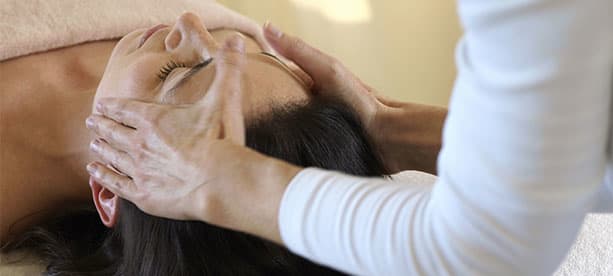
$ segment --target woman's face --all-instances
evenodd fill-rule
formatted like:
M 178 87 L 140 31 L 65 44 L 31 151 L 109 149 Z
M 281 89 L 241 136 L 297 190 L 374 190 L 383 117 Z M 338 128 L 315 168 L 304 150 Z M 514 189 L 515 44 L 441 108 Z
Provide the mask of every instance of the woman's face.
M 192 13 L 184 13 L 173 27 L 159 26 L 146 30 L 137 30 L 125 36 L 115 47 L 97 91 L 94 102 L 103 97 L 118 97 L 172 104 L 183 104 L 194 103 L 205 95 L 215 76 L 216 67 L 215 56 L 227 37 L 237 34 L 233 31 L 220 31 L 213 34 L 209 33 L 198 16 Z M 246 37 L 247 64 L 245 68 L 244 80 L 243 109 L 247 117 L 269 110 L 271 106 L 307 100 L 308 77 L 304 78 L 304 72 L 297 72 L 273 56 L 261 53 L 261 48 L 251 39 Z

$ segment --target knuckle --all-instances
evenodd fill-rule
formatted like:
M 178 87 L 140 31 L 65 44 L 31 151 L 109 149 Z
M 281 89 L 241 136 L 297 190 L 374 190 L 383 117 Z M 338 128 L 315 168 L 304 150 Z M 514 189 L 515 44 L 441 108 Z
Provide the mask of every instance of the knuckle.
M 133 182 L 137 183 L 144 184 L 148 183 L 150 179 L 146 174 L 139 170 L 136 170 L 133 176 Z
M 99 102 L 102 106 L 104 110 L 105 111 L 107 112 L 111 110 L 116 110 L 121 106 L 117 106 L 119 105 L 114 98 L 101 98 Z
M 156 109 L 151 106 L 148 106 L 143 108 L 143 116 L 146 118 L 153 118 L 159 115 L 159 113 L 162 113 L 157 109 Z
M 329 65 L 330 63 L 329 71 L 329 75 L 335 79 L 339 79 L 344 77 L 345 73 L 345 68 L 343 64 L 338 60 L 334 58 L 329 58 Z
M 226 51 L 222 56 L 222 63 L 226 65 L 234 65 L 234 66 L 238 65 L 241 58 L 240 55 L 229 51 Z
M 142 156 L 144 152 L 144 151 L 148 150 L 148 148 L 147 144 L 143 141 L 138 141 L 134 143 L 133 144 L 137 152 L 137 158 Z
M 289 45 L 290 45 L 290 49 L 292 49 L 297 52 L 303 52 L 308 49 L 308 47 L 306 43 L 301 39 L 297 37 L 291 37 Z
M 113 116 L 115 118 L 125 118 L 126 116 L 125 108 L 121 108 L 119 109 L 113 110 L 111 116 Z
M 128 160 L 129 157 L 125 154 L 118 154 L 117 161 L 117 165 L 124 169 L 127 169 L 124 167 L 127 167 L 129 163 Z
M 121 109 L 115 104 L 106 104 L 106 106 L 104 116 L 107 117 L 113 117 L 113 118 L 120 114 Z
M 106 128 L 107 130 L 107 135 L 110 139 L 114 141 L 118 138 L 117 136 L 119 129 L 118 125 L 112 123 L 108 123 Z
M 144 148 L 142 149 L 139 148 L 135 154 L 134 156 L 135 160 L 134 160 L 137 164 L 143 162 L 146 158 L 145 150 Z M 143 147 L 145 147 L 144 145 Z
M 321 85 L 327 86 L 331 89 L 335 89 L 339 86 L 345 85 L 347 82 L 346 70 L 344 65 L 339 61 L 334 58 L 329 58 L 329 61 L 326 62 L 327 66 L 324 68 L 324 72 L 323 77 Z
M 125 181 L 121 187 L 122 191 L 121 196 L 122 197 L 131 201 L 134 201 L 135 197 L 137 196 L 139 192 L 135 187 L 135 186 L 131 180 L 127 180 L 129 181 Z
M 114 182 L 114 186 L 118 188 L 118 189 L 122 189 L 123 187 L 123 183 L 117 178 L 116 178 L 112 181 Z
M 116 154 L 112 154 L 110 157 L 110 162 L 111 166 L 117 169 L 119 169 L 120 168 L 121 160 L 120 156 Z
M 222 72 L 225 72 L 225 76 L 229 73 L 234 74 L 239 73 L 241 68 L 244 63 L 243 61 L 243 57 L 239 54 L 226 54 L 222 59 L 222 68 L 223 68 Z
M 145 128 L 150 129 L 154 128 L 154 126 L 159 125 L 167 115 L 167 110 L 165 109 L 157 109 L 153 107 L 146 107 L 143 113 Z

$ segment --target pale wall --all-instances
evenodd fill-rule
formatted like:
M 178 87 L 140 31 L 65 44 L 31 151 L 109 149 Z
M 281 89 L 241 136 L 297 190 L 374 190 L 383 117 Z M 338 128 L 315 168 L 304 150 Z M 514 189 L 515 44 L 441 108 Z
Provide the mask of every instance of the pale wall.
M 269 19 L 286 31 L 299 35 L 312 44 L 339 58 L 368 83 L 385 94 L 397 99 L 440 105 L 447 105 L 455 74 L 453 55 L 455 44 L 460 35 L 460 30 L 453 0 L 432 1 L 422 0 L 380 1 L 372 0 L 344 0 L 345 2 L 360 1 L 370 7 L 371 17 L 368 22 L 346 23 L 338 22 L 316 9 L 306 7 L 296 3 L 301 1 L 313 3 L 317 0 L 220 0 L 220 2 L 262 23 Z M 347 4 L 341 12 L 351 11 L 353 5 Z

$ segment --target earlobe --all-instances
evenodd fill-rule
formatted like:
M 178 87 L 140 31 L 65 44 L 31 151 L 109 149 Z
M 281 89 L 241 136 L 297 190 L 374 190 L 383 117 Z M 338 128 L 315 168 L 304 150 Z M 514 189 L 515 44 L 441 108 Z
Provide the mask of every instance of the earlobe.
M 89 183 L 92 193 L 93 201 L 102 222 L 106 226 L 110 228 L 114 227 L 115 224 L 119 215 L 119 197 L 109 190 L 104 187 L 98 183 L 92 178 L 90 177 Z

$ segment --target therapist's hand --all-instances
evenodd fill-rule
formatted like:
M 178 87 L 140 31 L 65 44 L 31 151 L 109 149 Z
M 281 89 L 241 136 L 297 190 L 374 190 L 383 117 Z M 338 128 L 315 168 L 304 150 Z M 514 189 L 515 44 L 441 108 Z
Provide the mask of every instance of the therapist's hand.
M 92 150 L 106 163 L 117 169 L 121 174 L 96 161 L 88 165 L 88 170 L 97 182 L 117 195 L 132 202 L 145 212 L 157 216 L 181 220 L 199 220 L 223 227 L 254 234 L 281 243 L 277 221 L 279 204 L 286 186 L 300 169 L 283 162 L 262 155 L 245 147 L 245 130 L 242 109 L 242 72 L 245 61 L 243 54 L 245 45 L 240 38 L 234 38 L 224 46 L 216 58 L 217 72 L 214 82 L 202 100 L 195 104 L 179 106 L 163 105 L 120 99 L 101 99 L 96 108 L 101 115 L 93 115 L 88 120 L 88 126 L 101 138 L 92 142 Z
M 271 45 L 278 53 L 300 66 L 314 81 L 313 93 L 318 96 L 338 99 L 351 107 L 357 114 L 368 132 L 374 134 L 375 132 L 377 114 L 385 112 L 391 107 L 383 103 L 388 102 L 372 88 L 366 84 L 355 75 L 341 62 L 335 58 L 330 56 L 311 46 L 299 38 L 282 32 L 277 28 L 268 22 L 264 27 L 264 33 L 266 38 Z
M 391 172 L 396 172 L 404 170 L 418 170 L 436 174 L 436 161 L 441 147 L 442 135 L 442 129 L 447 112 L 445 108 L 419 104 L 398 102 L 385 98 L 372 88 L 362 81 L 338 60 L 309 45 L 299 38 L 282 32 L 268 22 L 264 27 L 265 37 L 276 51 L 299 66 L 310 75 L 314 82 L 314 94 L 319 97 L 339 99 L 350 107 L 356 112 L 370 137 L 381 154 L 387 168 Z

